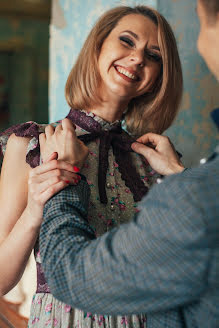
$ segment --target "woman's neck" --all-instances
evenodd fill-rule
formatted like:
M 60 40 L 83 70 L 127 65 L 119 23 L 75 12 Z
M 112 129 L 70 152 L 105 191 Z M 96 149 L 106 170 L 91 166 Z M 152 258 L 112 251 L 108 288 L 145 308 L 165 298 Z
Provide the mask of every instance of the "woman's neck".
M 112 123 L 116 121 L 116 120 L 120 120 L 124 112 L 127 108 L 128 104 L 127 102 L 123 103 L 120 103 L 111 101 L 109 102 L 103 102 L 99 104 L 92 105 L 92 107 L 88 108 L 87 111 L 90 112 L 91 112 L 100 117 L 106 121 Z

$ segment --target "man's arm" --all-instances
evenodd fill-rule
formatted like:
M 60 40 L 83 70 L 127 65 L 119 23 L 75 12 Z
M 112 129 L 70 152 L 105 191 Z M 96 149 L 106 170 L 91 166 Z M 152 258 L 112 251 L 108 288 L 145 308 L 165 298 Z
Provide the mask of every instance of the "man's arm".
M 145 313 L 157 311 L 163 311 L 198 299 L 206 284 L 208 263 L 210 250 L 207 246 L 206 229 L 203 219 L 205 215 L 204 202 L 207 182 L 203 177 L 197 184 L 197 179 L 191 179 L 187 171 L 186 173 L 168 178 L 160 185 L 154 186 L 141 204 L 142 211 L 131 223 L 122 225 L 119 229 L 115 229 L 99 238 L 95 239 L 94 233 L 86 220 L 88 197 L 88 187 L 85 181 L 81 181 L 78 186 L 70 186 L 62 191 L 47 202 L 44 212 L 44 217 L 40 237 L 40 249 L 43 267 L 50 288 L 55 297 L 66 303 L 89 312 L 109 314 Z M 208 191 L 214 193 L 212 185 Z

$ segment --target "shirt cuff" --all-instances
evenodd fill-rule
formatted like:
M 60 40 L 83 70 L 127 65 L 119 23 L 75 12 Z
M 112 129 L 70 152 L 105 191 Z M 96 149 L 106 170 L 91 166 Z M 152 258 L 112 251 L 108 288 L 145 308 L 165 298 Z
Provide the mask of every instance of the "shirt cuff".
M 87 181 L 86 177 L 82 174 L 81 173 L 77 173 L 77 175 L 81 177 L 81 180 L 85 181 L 86 183 Z

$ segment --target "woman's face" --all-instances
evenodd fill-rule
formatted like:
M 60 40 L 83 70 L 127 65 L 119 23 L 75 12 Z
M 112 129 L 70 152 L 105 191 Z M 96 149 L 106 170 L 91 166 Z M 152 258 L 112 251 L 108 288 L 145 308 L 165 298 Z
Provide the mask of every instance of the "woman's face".
M 103 43 L 100 54 L 98 59 L 98 63 L 101 80 L 100 88 L 99 92 L 103 95 L 116 96 L 127 101 L 153 90 L 154 83 L 158 76 L 161 68 L 161 56 L 158 44 L 157 26 L 148 18 L 142 15 L 136 14 L 131 14 L 122 18 Z

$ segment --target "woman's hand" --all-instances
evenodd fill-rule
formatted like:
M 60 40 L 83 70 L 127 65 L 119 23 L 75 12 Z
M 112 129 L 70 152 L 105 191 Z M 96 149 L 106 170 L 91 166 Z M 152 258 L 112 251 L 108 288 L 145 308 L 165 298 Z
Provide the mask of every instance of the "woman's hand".
M 154 170 L 163 175 L 168 175 L 176 173 L 179 173 L 184 170 L 184 168 L 171 142 L 168 137 L 152 133 L 148 133 L 135 140 L 138 142 L 133 143 L 131 147 L 136 152 L 144 156 Z M 153 145 L 151 147 L 145 146 L 147 144 Z
M 85 144 L 76 137 L 75 129 L 70 120 L 66 118 L 55 129 L 50 125 L 46 126 L 45 133 L 40 134 L 40 141 L 41 155 L 44 162 L 53 152 L 58 152 L 58 160 L 65 161 L 80 169 L 83 165 L 85 160 L 87 157 L 89 152 L 88 148 L 84 145 Z
M 41 225 L 43 214 L 43 209 L 46 202 L 49 199 L 58 192 L 70 184 L 77 184 L 81 177 L 74 173 L 74 169 L 71 164 L 63 161 L 57 160 L 57 153 L 53 153 L 49 158 L 47 162 L 31 170 L 29 174 L 28 185 L 28 199 L 27 204 L 26 211 L 34 222 L 35 227 L 39 227 Z

